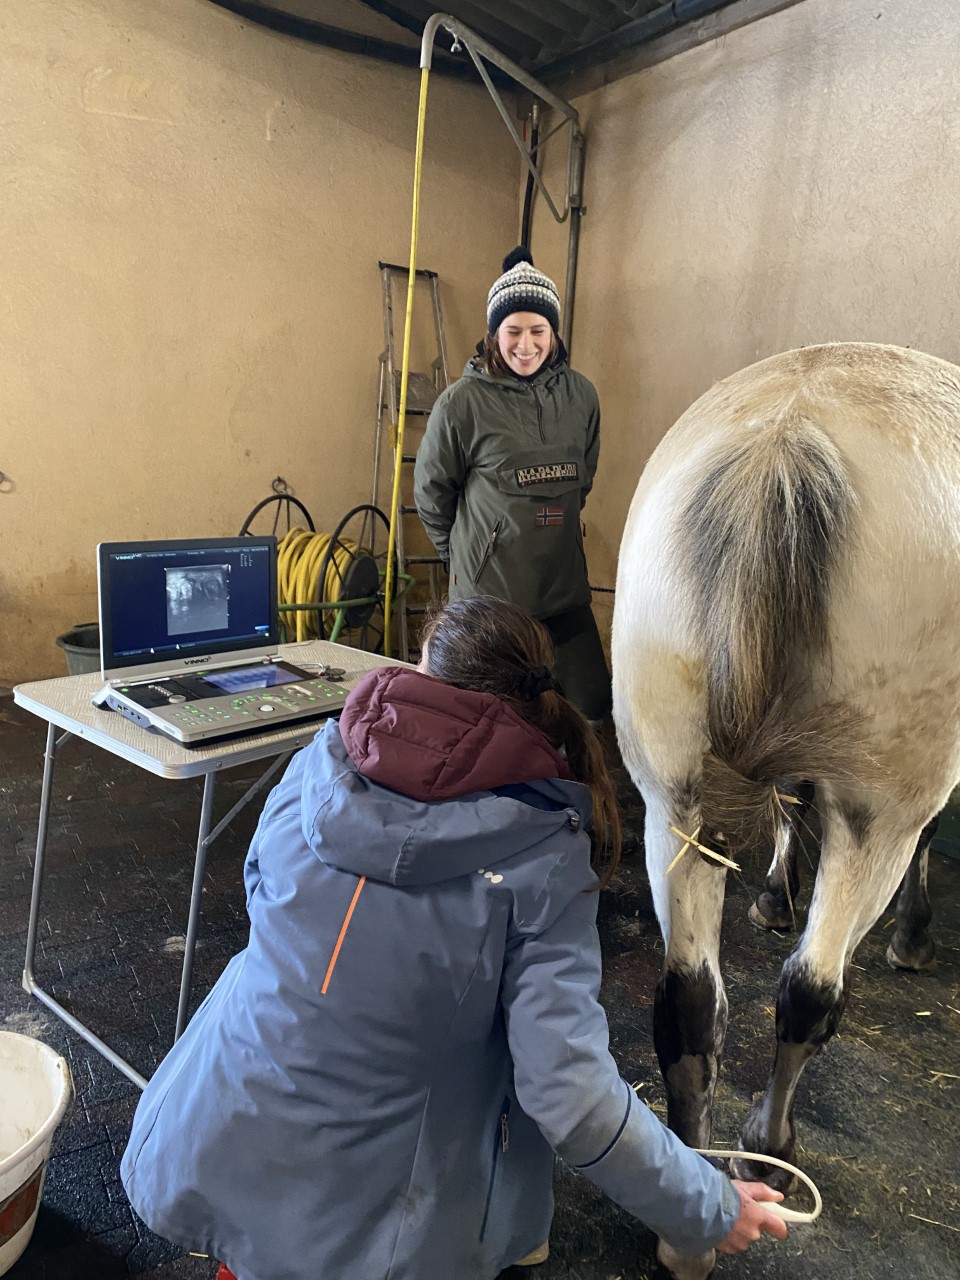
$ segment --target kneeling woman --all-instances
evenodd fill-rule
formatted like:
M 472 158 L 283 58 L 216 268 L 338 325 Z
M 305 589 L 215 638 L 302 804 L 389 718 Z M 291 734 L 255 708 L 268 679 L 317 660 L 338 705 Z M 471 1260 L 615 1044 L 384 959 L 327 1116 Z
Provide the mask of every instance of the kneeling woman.
M 512 605 L 475 598 L 448 604 L 428 628 L 423 669 L 384 668 L 365 676 L 348 697 L 339 723 L 331 721 L 294 760 L 267 802 L 244 869 L 251 940 L 225 971 L 149 1084 L 138 1108 L 121 1172 L 132 1206 L 159 1235 L 221 1259 L 243 1280 L 492 1280 L 506 1265 L 543 1259 L 553 1211 L 552 1180 L 555 1151 L 680 1251 L 742 1248 L 763 1229 L 783 1235 L 786 1229 L 750 1197 L 772 1191 L 733 1184 L 666 1130 L 618 1075 L 597 995 L 600 973 L 590 829 L 599 848 L 615 849 L 618 820 L 599 745 L 584 720 L 552 687 L 550 640 L 541 626 Z

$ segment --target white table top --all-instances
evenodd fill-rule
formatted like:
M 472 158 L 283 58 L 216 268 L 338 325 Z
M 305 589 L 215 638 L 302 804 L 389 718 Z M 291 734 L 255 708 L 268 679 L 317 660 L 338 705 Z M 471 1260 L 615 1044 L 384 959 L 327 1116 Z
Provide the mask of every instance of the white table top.
M 161 777 L 181 779 L 205 774 L 296 749 L 311 741 L 323 725 L 322 719 L 305 720 L 289 726 L 188 748 L 165 735 L 149 733 L 116 712 L 95 708 L 90 699 L 104 684 L 99 673 L 48 679 L 16 686 L 13 691 L 15 702 L 37 716 Z M 315 641 L 280 646 L 280 654 L 295 665 L 309 667 L 324 664 L 345 669 L 344 686 L 349 690 L 365 672 L 387 665 L 407 665 L 400 661 L 326 641 Z

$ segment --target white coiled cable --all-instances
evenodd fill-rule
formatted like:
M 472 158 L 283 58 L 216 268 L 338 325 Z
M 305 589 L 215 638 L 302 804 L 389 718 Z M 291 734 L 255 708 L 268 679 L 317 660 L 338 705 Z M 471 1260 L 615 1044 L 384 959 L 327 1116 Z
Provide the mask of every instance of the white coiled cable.
M 816 1185 L 804 1172 L 795 1166 L 778 1158 L 763 1154 L 741 1151 L 705 1149 L 694 1149 L 700 1154 L 706 1157 L 745 1160 L 768 1164 L 784 1170 L 799 1178 L 808 1188 L 814 1198 L 814 1208 L 810 1211 L 799 1211 L 788 1208 L 779 1203 L 763 1201 L 757 1202 L 765 1209 L 777 1215 L 784 1221 L 791 1224 L 808 1224 L 813 1222 L 820 1216 L 822 1209 L 822 1198 Z

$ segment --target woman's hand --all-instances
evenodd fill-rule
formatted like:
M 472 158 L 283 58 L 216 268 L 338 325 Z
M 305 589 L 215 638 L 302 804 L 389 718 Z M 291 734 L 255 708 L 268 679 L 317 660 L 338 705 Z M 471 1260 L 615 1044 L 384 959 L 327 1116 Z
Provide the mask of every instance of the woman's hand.
M 741 1202 L 740 1213 L 736 1223 L 726 1238 L 715 1247 L 719 1252 L 729 1254 L 744 1251 L 765 1233 L 782 1240 L 788 1237 L 788 1225 L 779 1217 L 763 1207 L 763 1202 L 781 1202 L 784 1196 L 761 1182 L 732 1181 Z

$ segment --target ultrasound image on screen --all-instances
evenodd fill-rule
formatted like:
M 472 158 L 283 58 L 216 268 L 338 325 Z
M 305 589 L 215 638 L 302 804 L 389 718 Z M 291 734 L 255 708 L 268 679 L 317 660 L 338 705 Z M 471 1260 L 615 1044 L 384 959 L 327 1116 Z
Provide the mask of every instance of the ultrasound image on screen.
M 185 568 L 165 568 L 167 624 L 168 636 L 227 630 L 229 623 L 229 600 L 230 564 L 225 563 Z

